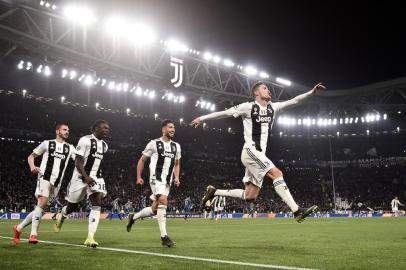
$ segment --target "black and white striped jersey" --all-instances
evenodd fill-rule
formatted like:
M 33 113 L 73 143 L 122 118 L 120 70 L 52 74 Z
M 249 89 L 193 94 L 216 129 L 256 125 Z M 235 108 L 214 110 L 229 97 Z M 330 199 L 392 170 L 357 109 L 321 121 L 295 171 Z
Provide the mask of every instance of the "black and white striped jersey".
M 142 153 L 146 156 L 151 158 L 150 165 L 149 164 L 150 172 L 150 181 L 160 181 L 166 183 L 170 185 L 173 179 L 173 176 L 175 161 L 181 159 L 181 149 L 179 144 L 171 140 L 167 143 L 160 138 L 149 141 L 145 149 Z
M 224 208 L 226 205 L 226 197 L 224 196 L 215 196 L 212 200 L 211 202 L 212 206 L 215 210 L 216 212 L 216 209 L 220 209 L 220 210 L 224 209 Z
M 241 117 L 243 121 L 244 131 L 244 137 L 245 141 L 244 148 L 254 146 L 259 151 L 265 153 L 269 134 L 272 128 L 273 123 L 277 113 L 286 108 L 300 103 L 313 93 L 310 91 L 297 96 L 289 100 L 281 102 L 268 102 L 264 107 L 256 101 L 243 103 L 226 110 L 212 113 L 207 115 L 201 116 L 199 120 L 204 121 L 214 119 L 219 119 L 233 116 L 236 118 Z
M 37 147 L 33 151 L 34 154 L 38 156 L 42 156 L 42 160 L 40 166 L 40 172 L 38 175 L 38 179 L 41 179 L 49 181 L 57 188 L 60 184 L 63 178 L 66 168 L 70 158 L 75 159 L 75 150 L 73 146 L 66 142 L 60 143 L 55 140 L 45 140 Z
M 81 138 L 80 139 L 76 148 L 76 154 L 84 157 L 84 167 L 85 171 L 90 177 L 95 178 L 103 178 L 103 175 L 101 167 L 104 156 L 108 149 L 107 143 L 103 140 L 98 139 L 93 135 L 88 135 Z M 72 177 L 72 179 L 82 179 L 81 175 L 77 168 L 75 167 Z

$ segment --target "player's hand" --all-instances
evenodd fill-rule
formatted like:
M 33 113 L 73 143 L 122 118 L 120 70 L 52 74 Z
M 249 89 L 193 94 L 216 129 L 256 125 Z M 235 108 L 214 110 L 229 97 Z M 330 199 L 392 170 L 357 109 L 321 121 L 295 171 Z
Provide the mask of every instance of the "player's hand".
M 86 177 L 83 182 L 85 183 L 90 187 L 94 186 L 96 183 L 96 181 L 91 177 Z
M 177 177 L 174 181 L 175 186 L 178 187 L 180 186 L 180 181 Z
M 36 174 L 41 173 L 41 169 L 40 168 L 35 166 L 36 167 L 31 168 L 31 173 L 35 175 Z
M 198 117 L 194 119 L 191 123 L 192 126 L 196 128 L 203 122 L 201 121 L 200 117 Z
M 313 93 L 317 93 L 318 92 L 326 89 L 326 88 L 321 82 L 317 84 L 313 87 L 313 90 L 312 88 Z
M 139 185 L 143 185 L 144 184 L 144 180 L 142 178 L 138 178 L 136 181 L 136 184 Z

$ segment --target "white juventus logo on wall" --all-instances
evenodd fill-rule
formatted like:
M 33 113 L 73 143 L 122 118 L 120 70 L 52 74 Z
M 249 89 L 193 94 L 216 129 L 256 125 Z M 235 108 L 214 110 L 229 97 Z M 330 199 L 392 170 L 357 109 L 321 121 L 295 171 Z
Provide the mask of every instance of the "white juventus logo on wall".
M 171 80 L 172 84 L 177 88 L 181 86 L 183 82 L 183 61 L 184 60 L 173 57 L 171 57 L 170 65 L 175 68 L 174 76 Z

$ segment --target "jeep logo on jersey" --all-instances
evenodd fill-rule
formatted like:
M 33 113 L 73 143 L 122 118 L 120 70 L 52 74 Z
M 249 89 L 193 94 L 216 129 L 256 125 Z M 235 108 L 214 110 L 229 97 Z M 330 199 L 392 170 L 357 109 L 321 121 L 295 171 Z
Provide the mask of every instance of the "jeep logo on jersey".
M 170 62 L 170 66 L 173 67 L 174 67 L 174 77 L 170 79 L 171 82 L 175 88 L 177 88 L 181 86 L 183 82 L 183 61 L 184 60 L 173 57 L 171 57 Z
M 268 123 L 272 121 L 272 117 L 268 116 L 269 117 L 263 117 L 259 116 L 256 120 L 256 122 L 261 123 Z
M 168 157 L 172 159 L 173 157 L 174 159 L 174 154 L 169 152 L 163 151 L 165 152 L 161 153 L 161 156 L 166 157 Z
M 64 154 L 60 154 L 60 153 L 55 152 L 50 154 L 52 155 L 50 156 L 54 157 L 64 160 L 66 158 Z

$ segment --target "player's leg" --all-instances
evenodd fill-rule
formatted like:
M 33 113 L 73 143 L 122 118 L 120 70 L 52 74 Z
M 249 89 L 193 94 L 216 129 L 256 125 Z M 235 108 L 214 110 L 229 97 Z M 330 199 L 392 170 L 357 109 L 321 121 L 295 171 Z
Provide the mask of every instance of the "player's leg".
M 89 215 L 88 236 L 85 242 L 85 245 L 89 246 L 94 248 L 98 246 L 98 244 L 94 239 L 95 233 L 97 232 L 98 224 L 99 224 L 101 208 L 102 200 L 104 198 L 105 194 L 101 192 L 95 192 L 89 195 L 89 201 L 90 199 L 92 206 Z
M 298 222 L 302 222 L 304 219 L 306 217 L 318 209 L 315 205 L 307 209 L 301 209 L 297 204 L 293 198 L 285 181 L 282 173 L 277 167 L 273 166 L 266 174 L 265 179 L 267 178 L 273 180 L 273 185 L 276 192 L 281 198 L 289 207 L 294 214 L 295 218 Z
M 38 229 L 44 210 L 48 203 L 48 197 L 43 196 L 39 195 L 37 201 L 37 205 L 34 210 L 33 213 L 32 217 L 31 230 L 29 241 L 29 243 L 33 244 L 37 244 L 38 242 Z
M 81 188 L 74 190 L 73 191 L 68 188 L 68 192 L 66 197 L 64 198 L 67 200 L 67 204 L 64 206 L 59 214 L 57 214 L 56 222 L 54 226 L 54 230 L 55 232 L 59 232 L 60 231 L 65 220 L 68 216 L 70 214 L 79 211 L 79 207 L 78 203 L 83 200 L 86 194 L 86 191 L 87 187 L 81 187 Z
M 160 231 L 161 240 L 162 244 L 168 247 L 172 247 L 177 243 L 172 240 L 169 237 L 166 230 L 166 217 L 167 203 L 168 205 L 167 199 L 167 195 L 163 194 L 157 194 L 157 199 L 158 203 L 157 210 L 157 219 Z M 159 192 L 162 193 L 167 193 L 165 192 Z
M 151 195 L 153 199 L 153 202 L 151 206 L 150 207 L 146 207 L 142 209 L 138 212 L 134 214 L 129 214 L 128 217 L 128 222 L 126 228 L 127 228 L 127 232 L 130 232 L 132 228 L 132 227 L 136 220 L 141 219 L 155 215 L 156 215 L 157 212 L 158 202 L 155 197 L 154 195 Z

